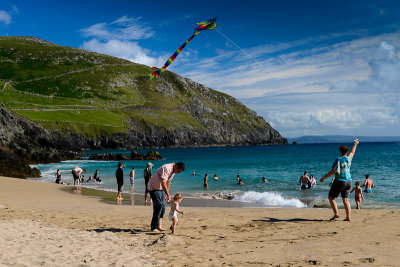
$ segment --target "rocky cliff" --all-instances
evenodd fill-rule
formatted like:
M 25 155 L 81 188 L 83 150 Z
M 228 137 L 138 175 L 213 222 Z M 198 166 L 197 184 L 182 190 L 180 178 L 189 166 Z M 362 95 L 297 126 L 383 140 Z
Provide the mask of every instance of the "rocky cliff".
M 13 159 L 23 159 L 33 163 L 42 163 L 57 162 L 68 159 L 75 159 L 82 155 L 82 148 L 88 148 L 87 141 L 84 137 L 76 134 L 65 135 L 61 135 L 59 131 L 52 131 L 44 129 L 41 125 L 12 112 L 0 106 L 0 151 L 6 153 L 0 154 L 0 158 L 4 158 L 11 154 L 15 156 Z
M 286 140 L 261 117 L 234 98 L 168 71 L 151 81 L 146 77 L 151 70 L 145 66 L 124 60 L 79 49 L 61 46 L 33 37 L 0 37 L 0 135 L 0 148 L 12 152 L 33 162 L 57 161 L 75 157 L 85 149 L 108 149 L 209 146 L 258 145 L 288 144 Z

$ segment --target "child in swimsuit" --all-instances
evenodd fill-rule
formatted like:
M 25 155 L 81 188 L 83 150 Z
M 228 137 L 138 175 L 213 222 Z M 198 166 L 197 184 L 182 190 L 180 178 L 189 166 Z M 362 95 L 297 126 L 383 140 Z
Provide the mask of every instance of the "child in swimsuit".
M 179 209 L 179 205 L 183 198 L 183 197 L 180 193 L 176 193 L 173 199 L 174 200 L 169 202 L 171 205 L 171 209 L 169 215 L 169 219 L 173 220 L 172 221 L 172 224 L 170 228 L 172 234 L 176 233 L 175 232 L 176 226 L 178 222 L 178 218 L 177 214 L 179 213 L 184 214 L 184 212 L 180 210 Z
M 134 180 L 135 172 L 135 168 L 134 166 L 129 174 L 130 182 L 130 183 L 133 188 L 134 186 Z
M 360 188 L 360 183 L 358 180 L 356 183 L 356 187 L 353 188 L 350 192 L 351 194 L 354 190 L 355 192 L 355 200 L 357 207 L 356 205 L 356 209 L 360 209 L 360 203 L 362 198 L 365 203 L 365 200 L 363 196 L 361 186 Z

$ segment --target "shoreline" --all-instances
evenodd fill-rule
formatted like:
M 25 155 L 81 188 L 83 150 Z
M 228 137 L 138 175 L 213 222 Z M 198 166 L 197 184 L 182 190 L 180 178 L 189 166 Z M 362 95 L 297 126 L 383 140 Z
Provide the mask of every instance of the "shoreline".
M 213 199 L 197 198 L 190 196 L 184 196 L 184 205 L 188 207 L 205 207 L 228 208 L 279 208 L 281 207 L 268 206 L 255 203 L 245 202 L 236 200 L 218 199 Z M 117 192 L 79 186 L 68 185 L 61 189 L 73 194 L 83 195 L 83 196 L 99 198 L 103 202 L 109 204 L 116 204 L 116 196 Z M 120 205 L 134 206 L 138 205 L 141 206 L 145 206 L 144 197 L 144 192 L 143 194 L 136 192 L 132 194 L 132 193 L 123 192 L 122 195 L 123 199 Z M 299 209 L 294 207 L 293 207 L 293 209 Z
M 152 214 L 152 207 L 146 206 L 112 205 L 102 202 L 99 198 L 65 192 L 62 185 L 28 180 L 0 177 L 0 241 L 2 245 L 0 249 L 0 265 L 39 265 L 104 266 L 111 265 L 146 266 L 151 265 L 160 266 L 267 266 L 307 266 L 311 265 L 334 266 L 398 266 L 400 234 L 398 223 L 400 216 L 400 210 L 373 210 L 369 209 L 353 210 L 351 223 L 340 220 L 328 221 L 332 214 L 331 209 L 237 208 L 205 207 L 188 207 L 183 200 L 181 208 L 186 214 L 180 215 L 176 234 L 172 236 L 169 232 L 155 233 L 150 231 L 149 226 Z M 164 226 L 169 227 L 170 221 L 165 217 Z M 344 209 L 339 209 L 340 216 L 344 219 Z
M 317 199 L 307 198 L 281 197 L 287 200 L 295 199 L 300 201 L 305 205 L 304 207 L 268 205 L 234 199 L 214 198 L 203 198 L 190 195 L 195 193 L 183 193 L 185 206 L 196 207 L 210 207 L 233 208 L 242 208 L 281 209 L 332 209 L 327 198 L 321 198 L 316 202 Z M 99 197 L 104 202 L 110 204 L 115 204 L 117 191 L 112 189 L 110 190 L 106 190 L 99 188 L 86 187 L 84 182 L 83 186 L 65 185 L 64 190 L 75 194 L 81 194 L 90 197 Z M 127 205 L 131 206 L 136 205 L 140 205 L 144 206 L 144 193 L 134 192 L 132 197 L 132 193 L 126 190 L 122 193 L 124 200 L 120 203 L 123 205 Z M 371 209 L 400 210 L 400 203 L 386 203 L 384 202 L 368 203 L 362 202 L 362 209 Z M 36 178 L 31 178 L 27 180 L 47 183 L 52 183 Z M 338 196 L 337 201 L 338 208 L 343 208 L 343 204 Z M 355 209 L 354 199 L 350 198 L 352 209 Z M 218 194 L 218 191 L 209 191 L 204 193 L 212 195 L 214 193 Z M 79 193 L 77 192 L 76 188 L 81 188 Z M 266 193 L 276 193 L 274 192 L 263 192 Z M 124 187 L 130 187 L 128 185 Z

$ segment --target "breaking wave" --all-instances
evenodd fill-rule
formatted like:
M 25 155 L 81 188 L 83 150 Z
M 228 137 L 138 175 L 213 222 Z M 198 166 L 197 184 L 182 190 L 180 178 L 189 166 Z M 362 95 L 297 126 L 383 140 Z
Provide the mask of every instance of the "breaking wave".
M 259 192 L 249 191 L 244 193 L 242 194 L 244 195 L 236 197 L 232 200 L 235 200 L 254 203 L 260 204 L 268 206 L 277 207 L 305 208 L 308 206 L 307 205 L 298 199 L 294 198 L 286 198 L 281 195 L 277 193 L 271 192 Z
M 246 192 L 238 191 L 224 191 L 220 192 L 194 193 L 190 195 L 195 198 L 208 199 L 224 199 L 228 200 L 246 202 L 253 203 L 270 207 L 305 208 L 309 206 L 300 200 L 295 198 L 289 198 L 285 197 L 278 193 L 270 192 L 258 192 L 250 191 Z

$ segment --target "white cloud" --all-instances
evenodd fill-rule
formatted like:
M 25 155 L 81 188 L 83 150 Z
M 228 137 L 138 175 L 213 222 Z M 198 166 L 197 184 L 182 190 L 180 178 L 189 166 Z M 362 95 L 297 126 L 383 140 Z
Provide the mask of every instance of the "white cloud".
M 4 25 L 8 25 L 10 24 L 12 19 L 11 15 L 7 12 L 3 10 L 0 10 L 0 23 L 3 23 Z
M 80 46 L 80 48 L 105 54 L 126 59 L 130 61 L 147 65 L 152 66 L 161 66 L 162 58 L 154 58 L 149 56 L 149 51 L 139 46 L 137 42 L 135 42 L 124 40 L 115 40 L 101 41 L 97 39 L 93 39 L 85 42 Z
M 153 36 L 154 32 L 151 27 L 146 25 L 145 23 L 141 22 L 141 18 L 131 18 L 126 16 L 122 16 L 113 22 L 109 23 L 104 22 L 95 24 L 88 27 L 80 30 L 85 37 L 91 37 L 104 40 L 136 40 L 147 39 Z
M 123 58 L 134 62 L 152 66 L 159 66 L 163 63 L 161 58 L 154 57 L 150 56 L 151 51 L 148 50 L 139 45 L 138 40 L 151 38 L 154 34 L 153 29 L 142 22 L 140 17 L 134 18 L 123 16 L 110 23 L 104 22 L 95 24 L 80 30 L 85 37 L 92 37 L 92 39 L 84 41 L 80 46 L 80 48 L 117 57 Z

